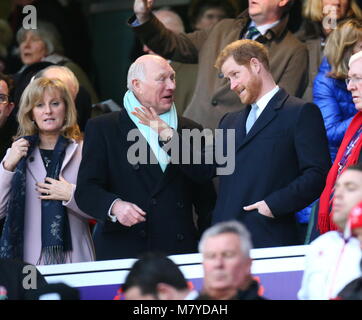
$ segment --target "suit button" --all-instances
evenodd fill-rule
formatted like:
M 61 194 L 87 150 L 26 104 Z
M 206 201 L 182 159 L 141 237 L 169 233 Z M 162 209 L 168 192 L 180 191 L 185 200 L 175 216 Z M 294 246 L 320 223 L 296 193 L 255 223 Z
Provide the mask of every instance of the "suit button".
M 184 240 L 184 235 L 182 234 L 177 234 L 176 238 L 177 238 L 178 241 L 180 241 Z
M 184 206 L 183 202 L 179 201 L 178 203 L 177 201 L 177 207 L 182 208 L 184 208 Z
M 213 106 L 217 106 L 218 105 L 218 101 L 215 99 L 213 99 L 211 103 Z
M 146 231 L 145 230 L 141 230 L 139 233 L 139 235 L 143 238 L 147 237 L 146 236 Z
M 139 170 L 140 166 L 138 163 L 136 164 L 134 164 L 133 167 L 134 170 Z
M 151 204 L 154 205 L 158 204 L 157 203 L 157 200 L 154 198 L 151 199 Z

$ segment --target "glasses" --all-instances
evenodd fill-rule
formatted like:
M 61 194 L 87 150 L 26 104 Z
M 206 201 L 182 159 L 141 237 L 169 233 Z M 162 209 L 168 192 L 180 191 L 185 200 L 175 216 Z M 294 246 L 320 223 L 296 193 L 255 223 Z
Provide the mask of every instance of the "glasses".
M 0 94 L 0 104 L 5 104 L 9 102 L 9 96 L 5 94 Z
M 355 83 L 354 84 L 358 83 L 362 81 L 362 77 L 360 76 L 356 76 L 352 77 L 349 77 L 345 79 L 345 82 L 347 86 L 351 83 Z

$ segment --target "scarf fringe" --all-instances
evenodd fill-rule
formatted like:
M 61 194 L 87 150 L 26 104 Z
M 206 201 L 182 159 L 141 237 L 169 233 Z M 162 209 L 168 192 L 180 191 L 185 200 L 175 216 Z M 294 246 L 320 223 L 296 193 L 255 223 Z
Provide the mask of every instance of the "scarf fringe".
M 57 246 L 52 246 L 44 248 L 43 248 L 40 256 L 37 262 L 37 265 L 43 265 L 60 264 L 64 264 L 68 262 L 71 262 L 71 251 L 64 251 L 64 247 L 59 245 Z

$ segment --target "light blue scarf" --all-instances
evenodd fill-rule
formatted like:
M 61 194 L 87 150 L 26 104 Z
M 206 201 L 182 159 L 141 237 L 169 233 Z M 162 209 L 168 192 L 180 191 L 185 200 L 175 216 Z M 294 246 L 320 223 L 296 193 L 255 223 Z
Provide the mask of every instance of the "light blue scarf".
M 163 172 L 166 170 L 167 166 L 170 161 L 170 156 L 160 147 L 158 138 L 158 134 L 152 129 L 148 126 L 144 125 L 140 123 L 138 118 L 131 113 L 137 107 L 141 108 L 142 105 L 131 91 L 128 90 L 124 96 L 123 103 L 124 101 L 124 106 L 129 116 L 144 137 L 147 141 L 157 159 L 160 166 Z M 176 106 L 175 108 L 174 102 L 169 111 L 158 116 L 171 127 L 176 130 L 178 125 Z

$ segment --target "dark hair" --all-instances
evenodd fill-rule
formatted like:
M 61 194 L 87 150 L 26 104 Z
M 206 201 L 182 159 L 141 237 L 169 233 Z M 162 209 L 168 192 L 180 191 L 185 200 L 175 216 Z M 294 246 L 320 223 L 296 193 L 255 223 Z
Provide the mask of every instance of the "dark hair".
M 11 77 L 0 72 L 0 81 L 4 81 L 7 84 L 8 88 L 9 101 L 13 101 L 13 87 L 14 89 L 13 81 Z
M 135 262 L 127 276 L 125 282 L 122 286 L 123 293 L 132 287 L 139 287 L 142 294 L 148 294 L 157 295 L 157 285 L 160 283 L 168 284 L 178 290 L 183 290 L 188 288 L 186 280 L 177 265 L 163 254 L 154 252 L 145 254 L 138 260 Z
M 353 170 L 362 172 L 362 163 L 358 163 L 347 167 L 346 170 Z

